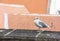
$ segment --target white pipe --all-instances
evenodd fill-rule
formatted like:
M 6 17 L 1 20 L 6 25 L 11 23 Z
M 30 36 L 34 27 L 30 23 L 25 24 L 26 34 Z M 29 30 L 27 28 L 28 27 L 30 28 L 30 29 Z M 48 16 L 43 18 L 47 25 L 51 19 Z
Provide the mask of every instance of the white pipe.
M 5 11 L 4 16 L 4 29 L 9 29 L 8 22 L 8 15 Z

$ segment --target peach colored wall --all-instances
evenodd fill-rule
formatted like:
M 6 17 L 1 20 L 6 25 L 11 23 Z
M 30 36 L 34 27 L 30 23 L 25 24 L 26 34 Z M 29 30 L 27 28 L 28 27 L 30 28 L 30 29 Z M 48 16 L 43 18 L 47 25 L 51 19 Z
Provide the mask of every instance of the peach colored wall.
M 47 12 L 47 6 L 48 0 L 0 0 L 0 3 L 4 3 L 13 4 L 25 5 L 25 6 L 30 12 L 31 13 L 37 13 L 46 14 Z
M 31 16 L 16 14 L 18 15 L 9 14 L 9 25 L 10 29 L 21 29 L 34 30 L 38 30 L 39 28 L 35 26 L 34 21 L 34 17 L 36 16 Z M 60 31 L 60 16 L 37 16 L 37 17 L 46 23 L 50 26 L 50 28 L 44 28 L 44 30 L 55 31 Z M 51 27 L 51 24 L 53 21 L 53 27 Z M 42 27 L 41 29 L 43 30 Z
M 3 12 L 4 11 L 0 10 L 0 29 L 3 29 L 4 27 L 4 17 Z
M 1 15 L 0 15 L 0 26 L 2 28 L 4 27 L 4 16 L 3 15 L 5 13 L 3 9 L 5 9 L 5 11 L 9 14 L 8 16 L 9 16 L 9 20 L 8 21 L 9 21 L 9 27 L 10 29 L 30 29 L 30 30 L 38 30 L 38 28 L 35 25 L 33 21 L 34 20 L 34 16 L 27 16 L 28 15 L 22 16 L 21 14 L 26 14 L 27 13 L 27 14 L 31 14 L 25 9 L 25 7 L 21 8 L 20 7 L 19 8 L 16 8 L 16 7 L 9 7 L 9 6 L 0 6 L 0 13 Z M 59 28 L 60 27 L 60 16 L 50 16 L 50 17 L 49 16 L 38 16 L 41 20 L 43 20 L 45 23 L 47 23 L 48 25 L 51 26 L 51 22 L 53 22 L 54 23 L 54 27 L 52 27 L 52 29 L 45 28 L 48 30 L 52 31 L 53 30 L 53 31 L 60 31 L 60 28 Z M 22 10 L 25 11 L 26 13 L 23 12 L 19 12 L 22 11 Z M 15 15 L 15 14 L 17 14 Z M 16 13 L 15 13 L 16 12 Z

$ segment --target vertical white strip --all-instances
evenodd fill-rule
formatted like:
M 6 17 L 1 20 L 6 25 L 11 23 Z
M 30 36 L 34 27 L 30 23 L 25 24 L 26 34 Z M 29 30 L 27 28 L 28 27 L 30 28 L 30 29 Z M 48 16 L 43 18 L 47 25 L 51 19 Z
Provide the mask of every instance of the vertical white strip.
M 9 29 L 8 24 L 8 13 L 5 12 L 4 15 L 4 29 Z
M 47 14 L 50 14 L 50 12 L 51 0 L 48 0 L 47 9 Z
M 56 0 L 51 0 L 50 12 L 50 14 L 57 14 L 56 4 Z

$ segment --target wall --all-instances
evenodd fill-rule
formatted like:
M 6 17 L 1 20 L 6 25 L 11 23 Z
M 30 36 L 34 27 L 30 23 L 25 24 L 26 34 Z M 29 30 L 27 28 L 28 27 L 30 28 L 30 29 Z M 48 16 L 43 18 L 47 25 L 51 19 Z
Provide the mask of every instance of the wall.
M 0 3 L 4 3 L 13 4 L 25 5 L 25 6 L 30 12 L 31 13 L 35 13 L 46 14 L 47 12 L 47 6 L 48 0 L 26 0 L 28 1 L 24 0 L 0 0 Z
M 0 10 L 0 28 L 3 29 L 4 27 L 4 17 L 3 12 L 4 11 Z
M 38 28 L 34 23 L 34 20 L 36 16 L 34 15 L 24 15 L 16 14 L 18 15 L 10 14 L 9 15 L 8 19 L 9 17 L 8 21 L 9 19 L 9 28 L 12 29 L 20 29 L 33 30 L 39 30 L 39 26 Z M 60 31 L 60 16 L 54 15 L 56 16 L 46 15 L 41 16 L 43 15 L 37 15 L 38 18 L 42 21 L 48 25 L 49 25 L 49 28 L 40 28 L 40 30 L 44 30 L 55 31 Z M 58 21 L 57 22 L 57 20 L 58 20 Z

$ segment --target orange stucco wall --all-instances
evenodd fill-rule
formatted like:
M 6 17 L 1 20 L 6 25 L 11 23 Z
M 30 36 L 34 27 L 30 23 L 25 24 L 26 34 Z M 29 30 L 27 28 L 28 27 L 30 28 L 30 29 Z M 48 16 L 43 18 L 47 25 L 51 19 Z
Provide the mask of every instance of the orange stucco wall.
M 34 18 L 35 18 L 35 16 L 31 16 L 31 15 L 20 15 L 20 14 L 14 15 L 14 14 L 9 14 L 9 27 L 10 29 L 27 29 L 27 30 L 39 30 L 39 28 L 34 24 Z M 49 31 L 60 31 L 60 16 L 36 16 L 45 23 L 49 25 L 49 28 L 40 28 L 41 30 L 49 30 Z M 52 24 L 53 23 L 53 24 Z M 52 25 L 53 25 L 53 26 Z
M 0 0 L 0 3 L 4 3 L 13 4 L 25 5 L 25 6 L 29 11 L 31 13 L 37 13 L 46 14 L 47 12 L 47 6 L 48 0 Z
M 4 28 L 5 30 L 4 25 L 4 13 L 7 12 L 8 16 L 8 24 L 10 29 L 21 29 L 34 30 L 39 30 L 39 29 L 36 25 L 35 27 L 34 20 L 35 16 L 31 16 L 32 12 L 31 14 L 25 7 L 17 7 L 19 8 L 15 7 L 5 6 L 0 6 L 0 28 Z M 60 16 L 53 16 L 49 15 L 51 16 L 37 16 L 37 17 L 49 25 L 51 29 L 46 28 L 46 29 L 43 30 L 57 31 L 60 31 L 60 27 L 59 29 L 60 25 Z M 53 27 L 51 27 L 51 23 L 53 22 Z M 22 15 L 22 14 L 26 14 L 26 15 Z M 30 15 L 27 15 L 28 13 Z M 36 14 L 35 12 L 34 14 Z M 40 13 L 39 15 L 41 15 Z M 44 13 L 44 15 L 45 15 L 45 14 Z
M 4 17 L 3 12 L 4 11 L 0 10 L 0 29 L 3 29 L 4 27 Z

